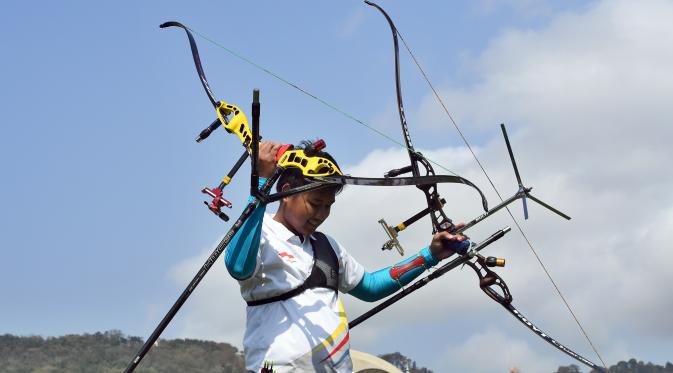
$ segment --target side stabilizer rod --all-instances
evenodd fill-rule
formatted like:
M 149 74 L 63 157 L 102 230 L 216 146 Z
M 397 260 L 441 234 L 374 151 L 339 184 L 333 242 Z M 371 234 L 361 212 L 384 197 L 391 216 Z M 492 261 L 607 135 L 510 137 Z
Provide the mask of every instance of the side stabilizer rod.
M 511 162 L 513 167 L 519 190 L 517 194 L 522 201 L 524 217 L 527 220 L 529 216 L 528 209 L 527 198 L 529 198 L 535 202 L 565 219 L 570 220 L 571 217 L 557 209 L 535 197 L 530 194 L 531 188 L 526 188 L 523 184 L 515 159 L 504 123 L 501 123 L 501 128 Z

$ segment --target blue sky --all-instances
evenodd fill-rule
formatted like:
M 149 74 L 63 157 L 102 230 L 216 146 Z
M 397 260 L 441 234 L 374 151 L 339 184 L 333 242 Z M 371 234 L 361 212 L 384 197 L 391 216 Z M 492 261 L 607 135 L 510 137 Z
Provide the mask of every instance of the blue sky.
M 4 212 L 0 217 L 0 288 L 4 299 L 0 314 L 0 333 L 54 335 L 117 329 L 146 338 L 203 261 L 202 257 L 228 228 L 202 206 L 201 187 L 216 185 L 241 152 L 236 139 L 219 132 L 200 145 L 192 139 L 215 115 L 196 75 L 184 31 L 157 27 L 163 21 L 178 20 L 400 140 L 395 104 L 392 49 L 389 27 L 379 13 L 357 1 L 325 2 L 138 2 L 94 3 L 72 2 L 10 3 L 2 13 L 1 108 L 3 113 L 0 160 L 3 172 L 0 197 Z M 663 139 L 669 134 L 662 126 L 673 115 L 661 98 L 667 97 L 670 72 L 652 61 L 667 61 L 666 48 L 649 45 L 668 40 L 672 33 L 655 20 L 670 10 L 666 3 L 634 4 L 574 1 L 493 1 L 382 2 L 470 139 L 499 175 L 505 190 L 512 187 L 509 166 L 502 159 L 497 124 L 504 120 L 517 140 L 531 177 L 545 192 L 586 217 L 610 211 L 606 206 L 627 205 L 634 189 L 643 194 L 644 207 L 629 207 L 626 219 L 652 218 L 666 232 L 671 198 L 656 196 L 670 185 L 670 174 L 651 160 L 668 155 Z M 285 143 L 324 136 L 333 155 L 355 175 L 378 176 L 397 155 L 395 145 L 241 61 L 203 39 L 197 38 L 205 70 L 216 97 L 248 110 L 253 87 L 261 89 L 263 137 Z M 512 365 L 544 361 L 544 367 L 572 363 L 538 341 L 492 304 L 468 302 L 449 310 L 449 320 L 428 316 L 429 324 L 411 325 L 414 315 L 391 312 L 400 329 L 384 326 L 353 333 L 354 347 L 377 353 L 399 350 L 440 371 L 447 366 L 435 357 L 447 351 L 471 352 L 470 344 L 487 336 L 511 347 Z M 446 118 L 439 117 L 426 87 L 405 51 L 401 53 L 403 91 L 414 145 L 445 160 L 446 167 L 480 177 Z M 634 356 L 658 362 L 670 359 L 671 321 L 658 330 L 644 324 L 618 333 L 617 325 L 638 312 L 603 321 L 583 304 L 585 318 L 606 350 L 609 362 Z M 221 310 L 230 300 L 220 299 L 215 307 L 204 298 L 234 297 L 235 283 L 219 269 L 204 281 L 205 288 L 165 332 L 164 337 L 213 338 L 237 344 L 236 331 L 207 334 L 192 319 L 206 312 L 217 330 L 218 318 L 239 320 L 244 307 L 238 300 L 222 313 L 203 311 L 199 307 Z M 383 237 L 373 217 L 358 227 L 348 225 L 359 193 L 350 189 L 327 231 L 352 247 L 374 235 L 372 247 Z M 570 330 L 583 355 L 595 359 L 561 305 L 554 306 L 528 305 L 540 314 L 563 315 L 563 321 L 543 320 L 556 329 Z M 576 224 L 557 232 L 559 222 L 551 219 L 531 227 L 542 247 L 553 237 L 588 229 Z M 633 131 L 637 121 L 644 137 L 629 144 L 627 155 L 602 142 L 614 130 Z M 650 180 L 651 194 L 641 188 L 603 191 L 600 180 L 621 180 L 624 175 Z M 550 66 L 556 56 L 565 60 L 557 66 L 578 72 L 553 80 L 547 75 L 516 75 Z M 355 247 L 354 255 L 370 266 L 391 264 L 399 258 Z M 236 217 L 246 196 L 247 178 L 241 176 L 227 191 Z M 619 241 L 607 214 L 586 240 Z M 404 195 L 397 209 L 388 202 L 389 220 L 402 219 L 421 207 Z M 580 303 L 592 296 L 570 276 L 561 286 Z M 409 345 L 385 337 L 384 331 L 421 330 Z M 567 261 L 554 250 L 555 275 L 579 273 Z M 508 274 L 520 285 L 547 281 L 537 269 L 532 280 L 513 269 Z M 623 84 L 601 86 L 600 72 L 614 68 Z M 559 296 L 526 287 L 516 299 Z M 626 249 L 616 243 L 604 247 L 619 264 Z M 643 239 L 666 242 L 664 237 L 642 233 L 653 228 L 644 225 L 634 231 L 644 234 Z M 430 234 L 419 230 L 409 246 L 422 246 Z M 593 195 L 604 203 L 583 211 L 586 195 Z M 673 310 L 668 299 L 651 306 L 662 313 Z M 616 158 L 625 168 L 600 176 L 595 170 L 612 170 Z M 526 85 L 549 87 L 543 95 L 524 89 Z M 456 313 L 480 315 L 463 321 L 455 326 Z M 604 111 L 586 111 L 587 103 L 606 106 Z M 601 282 L 596 292 L 623 284 Z M 464 292 L 479 293 L 474 283 L 467 281 Z M 489 317 L 503 317 L 495 324 L 480 328 Z M 553 192 L 567 180 L 582 182 Z M 583 263 L 604 264 L 599 257 L 588 257 Z M 555 116 L 532 107 L 559 109 Z M 606 64 L 610 59 L 630 61 L 619 66 Z M 432 335 L 438 322 L 448 332 Z M 457 219 L 472 218 L 472 206 Z M 581 74 L 597 70 L 595 81 Z M 564 86 L 579 75 L 581 84 Z M 615 99 L 620 88 L 628 91 Z M 595 162 L 586 170 L 579 165 Z M 642 273 L 659 272 L 645 267 Z

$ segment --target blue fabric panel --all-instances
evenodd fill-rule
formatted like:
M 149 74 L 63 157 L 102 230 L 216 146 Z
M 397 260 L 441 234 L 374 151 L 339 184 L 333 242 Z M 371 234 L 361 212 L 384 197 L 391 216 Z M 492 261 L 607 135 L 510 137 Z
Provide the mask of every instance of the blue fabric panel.
M 359 299 L 370 302 L 374 302 L 394 293 L 403 286 L 408 284 L 427 269 L 437 264 L 438 260 L 432 256 L 429 247 L 425 247 L 416 255 L 410 257 L 396 264 L 395 266 L 401 266 L 421 256 L 425 258 L 425 265 L 411 270 L 402 275 L 399 282 L 390 277 L 390 271 L 391 267 L 387 267 L 372 273 L 365 272 L 363 278 L 357 286 L 348 293 Z
M 238 280 L 244 280 L 252 276 L 257 264 L 256 260 L 259 247 L 264 215 L 266 208 L 266 204 L 260 203 L 255 209 L 249 218 L 243 224 L 231 240 L 226 251 L 225 258 L 225 262 L 227 269 L 231 276 Z M 263 185 L 266 179 L 260 177 L 259 184 L 259 188 Z M 252 202 L 255 197 L 249 196 L 248 203 Z

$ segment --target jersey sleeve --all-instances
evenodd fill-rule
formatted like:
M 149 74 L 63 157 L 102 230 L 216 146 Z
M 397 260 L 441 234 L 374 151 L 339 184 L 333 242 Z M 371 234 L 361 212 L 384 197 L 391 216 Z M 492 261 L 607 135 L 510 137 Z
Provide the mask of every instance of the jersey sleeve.
M 258 255 L 265 209 L 265 205 L 260 204 L 256 208 L 232 239 L 227 249 L 225 256 L 225 262 L 227 269 L 231 276 L 240 281 L 244 280 L 252 276 L 258 267 Z
M 336 254 L 339 261 L 339 290 L 344 293 L 347 293 L 357 286 L 362 279 L 365 272 L 364 267 L 352 256 L 347 252 L 343 246 L 331 237 L 327 236 L 330 243 Z
M 240 281 L 250 278 L 257 270 L 259 266 L 259 251 L 264 215 L 266 208 L 265 204 L 259 203 L 252 213 L 239 229 L 230 242 L 225 255 L 225 261 L 226 267 L 231 276 Z M 266 179 L 260 178 L 259 183 L 260 189 Z M 251 196 L 248 200 L 248 203 L 252 203 L 255 199 Z

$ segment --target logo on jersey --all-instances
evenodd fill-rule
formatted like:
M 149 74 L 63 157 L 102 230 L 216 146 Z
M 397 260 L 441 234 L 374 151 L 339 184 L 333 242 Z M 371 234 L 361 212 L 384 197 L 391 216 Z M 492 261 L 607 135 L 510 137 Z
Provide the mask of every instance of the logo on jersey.
M 282 252 L 278 254 L 281 258 L 290 262 L 291 263 L 292 263 L 296 262 L 296 258 L 292 255 L 285 251 Z

